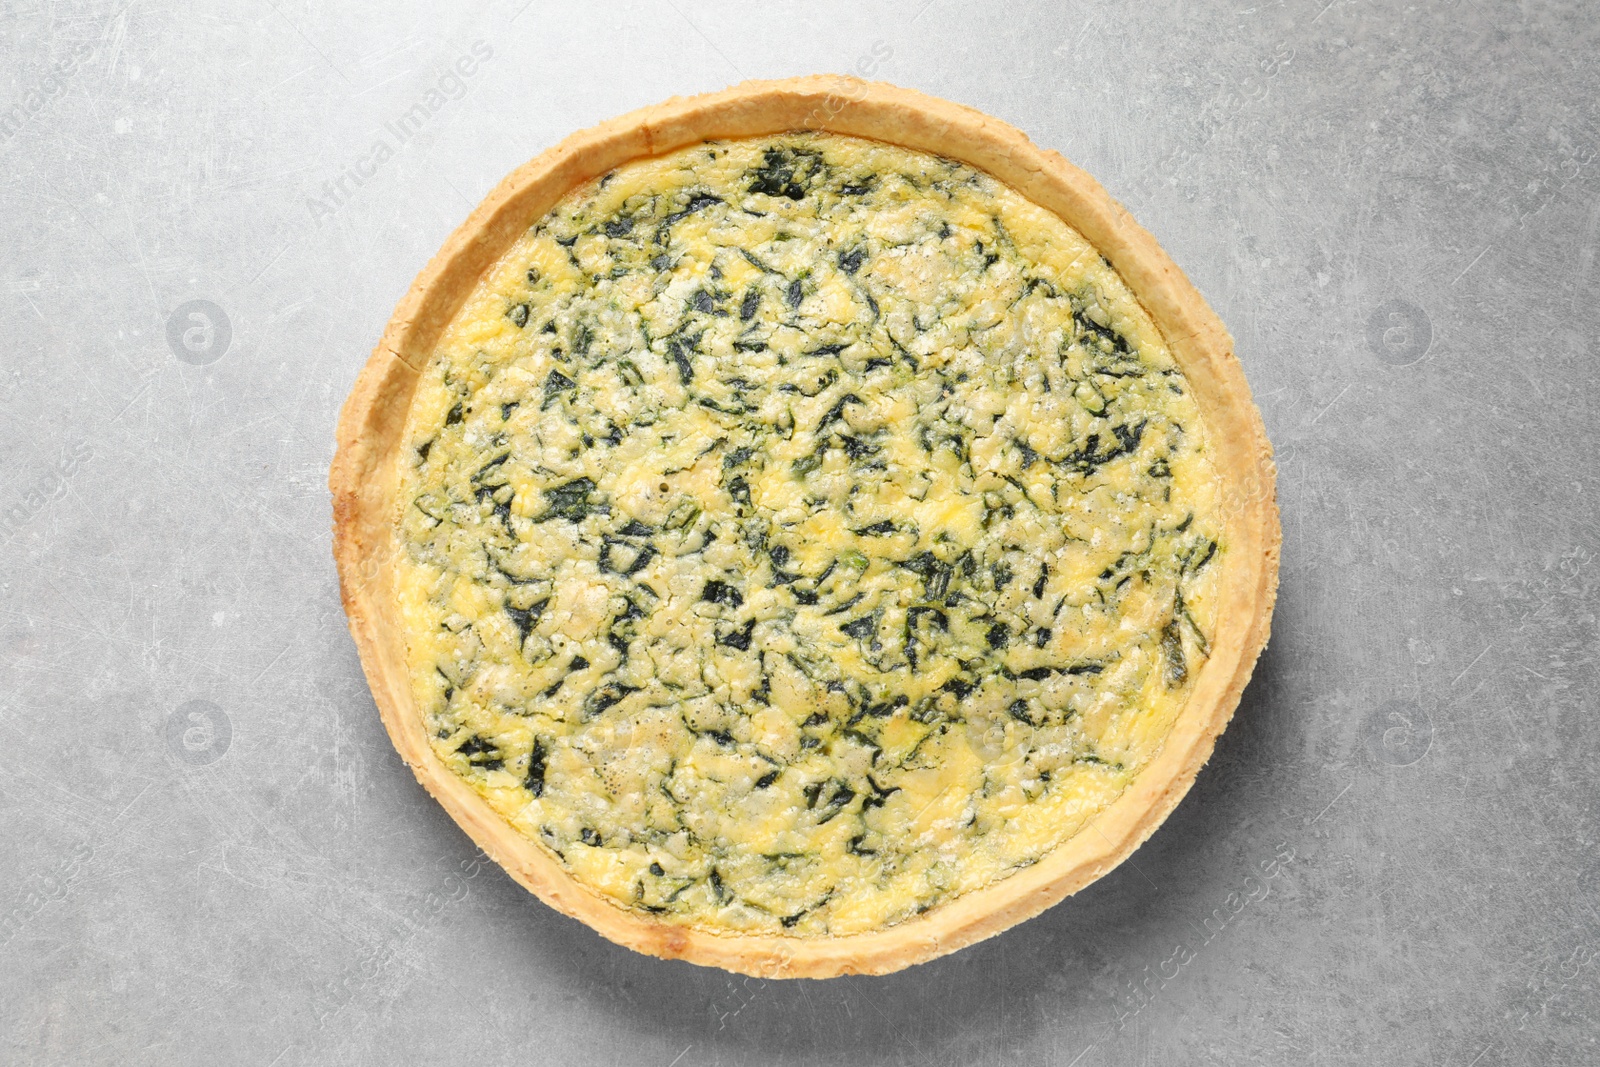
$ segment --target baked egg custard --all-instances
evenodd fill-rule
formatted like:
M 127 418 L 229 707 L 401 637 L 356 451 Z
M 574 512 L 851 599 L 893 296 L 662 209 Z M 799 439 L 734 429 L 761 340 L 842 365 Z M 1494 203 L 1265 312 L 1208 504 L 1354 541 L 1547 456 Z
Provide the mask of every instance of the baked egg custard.
M 575 881 L 628 911 L 703 931 L 812 939 L 883 930 L 1016 874 L 1086 829 L 1158 754 L 1209 656 L 1218 621 L 1217 577 L 1230 554 L 1219 475 L 1200 408 L 1162 333 L 1110 263 L 1069 223 L 974 166 L 897 145 L 833 133 L 798 132 L 703 142 L 623 164 L 571 190 L 507 249 L 469 292 L 419 373 L 397 455 L 394 580 L 410 691 L 435 756 L 519 834 L 549 853 Z

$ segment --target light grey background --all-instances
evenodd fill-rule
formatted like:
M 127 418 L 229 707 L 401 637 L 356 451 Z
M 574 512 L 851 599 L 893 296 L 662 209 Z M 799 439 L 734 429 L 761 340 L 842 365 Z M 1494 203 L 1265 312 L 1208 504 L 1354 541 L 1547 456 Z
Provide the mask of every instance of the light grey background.
M 877 4 L 398 2 L 8 3 L 0 14 L 0 337 L 0 1060 L 8 1064 L 1078 1064 L 1592 1064 L 1600 1061 L 1600 814 L 1597 636 L 1600 266 L 1600 16 L 1590 4 L 1332 0 L 1009 5 L 915 0 Z M 553 913 L 476 855 L 391 752 L 347 636 L 330 557 L 326 475 L 337 408 L 400 295 L 450 231 L 506 172 L 570 132 L 639 105 L 751 78 L 851 69 L 865 56 L 876 75 L 995 113 L 1088 169 L 1155 234 L 1228 323 L 1280 457 L 1285 556 L 1273 641 L 1214 760 L 1172 818 L 1126 865 L 1045 915 L 960 954 L 888 978 L 765 983 L 634 955 Z M 390 129 L 479 40 L 494 52 L 461 86 L 447 80 L 421 132 L 401 145 Z

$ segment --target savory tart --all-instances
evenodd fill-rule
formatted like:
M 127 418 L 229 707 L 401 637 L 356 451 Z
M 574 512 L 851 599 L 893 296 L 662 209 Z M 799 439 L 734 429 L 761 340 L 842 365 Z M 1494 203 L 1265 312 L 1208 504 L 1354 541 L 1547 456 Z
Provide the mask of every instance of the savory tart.
M 1225 331 L 1160 249 L 1088 177 L 991 118 L 904 90 L 835 77 L 755 84 L 645 110 L 572 138 L 509 177 L 470 218 L 407 295 L 345 408 L 335 469 L 336 544 L 346 608 L 386 727 L 421 781 L 495 860 L 550 904 L 638 950 L 769 976 L 884 972 L 947 952 L 1030 916 L 1108 870 L 1155 829 L 1209 754 L 1265 641 L 1276 578 L 1278 533 L 1269 450 Z

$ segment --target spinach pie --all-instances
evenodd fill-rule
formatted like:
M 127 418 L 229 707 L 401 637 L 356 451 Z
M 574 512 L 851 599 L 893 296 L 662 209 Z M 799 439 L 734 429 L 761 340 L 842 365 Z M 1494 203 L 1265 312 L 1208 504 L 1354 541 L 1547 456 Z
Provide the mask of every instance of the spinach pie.
M 1231 714 L 1268 632 L 1280 542 L 1269 447 L 1226 332 L 1176 266 L 1089 177 L 996 120 L 913 92 L 843 77 L 756 83 L 640 111 L 570 138 L 513 174 L 475 211 L 408 293 L 345 406 L 331 481 L 343 601 L 385 726 L 419 779 L 484 850 L 542 899 L 622 945 L 767 977 L 883 973 L 957 949 L 1036 913 L 1109 870 L 1150 834 L 1185 792 Z

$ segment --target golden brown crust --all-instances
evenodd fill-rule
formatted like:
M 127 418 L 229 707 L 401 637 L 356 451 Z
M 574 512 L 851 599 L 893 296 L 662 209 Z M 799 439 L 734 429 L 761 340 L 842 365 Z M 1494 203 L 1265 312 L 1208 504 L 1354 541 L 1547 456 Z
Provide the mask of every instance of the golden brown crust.
M 1271 450 L 1227 332 L 1203 299 L 1147 232 L 1087 174 L 1006 124 L 968 108 L 896 87 L 834 75 L 747 83 L 717 93 L 669 100 L 575 134 L 511 174 L 478 206 L 415 280 L 343 406 L 330 482 L 334 503 L 334 547 L 349 624 L 380 713 L 396 748 L 421 782 L 484 851 L 548 904 L 636 951 L 767 977 L 825 977 L 850 973 L 887 973 L 959 949 L 1031 917 L 1109 871 L 1151 835 L 1188 789 L 1231 716 L 1267 637 L 1276 589 L 1280 538 Z M 672 924 L 618 906 L 575 881 L 547 851 L 515 830 L 435 756 L 413 704 L 393 580 L 396 460 L 416 382 L 441 333 L 487 269 L 568 190 L 634 158 L 668 152 L 705 139 L 756 136 L 796 129 L 812 129 L 877 139 L 963 161 L 983 169 L 1075 227 L 1107 257 L 1160 328 L 1205 415 L 1217 469 L 1225 485 L 1226 555 L 1217 635 L 1190 697 L 1161 750 L 1118 800 L 1038 864 L 891 928 L 858 935 L 810 939 L 765 935 L 724 935 Z

